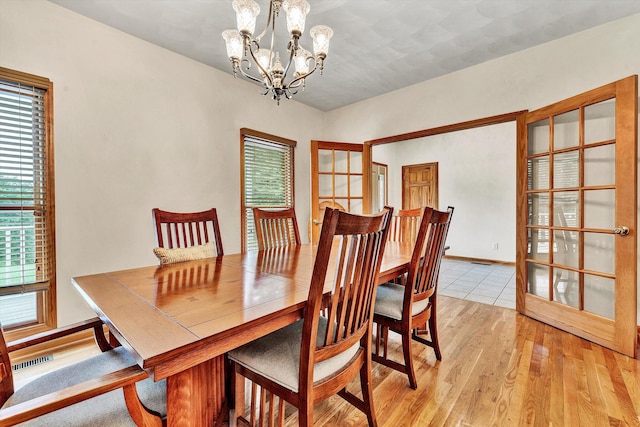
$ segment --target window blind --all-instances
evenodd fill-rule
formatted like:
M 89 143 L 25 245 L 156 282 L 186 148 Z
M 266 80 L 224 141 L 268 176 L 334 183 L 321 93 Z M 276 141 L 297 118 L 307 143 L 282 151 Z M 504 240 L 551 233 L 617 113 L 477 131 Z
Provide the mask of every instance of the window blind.
M 51 245 L 47 223 L 47 193 L 48 189 L 47 170 L 45 98 L 46 90 L 31 85 L 0 78 L 0 295 L 14 294 L 49 289 L 51 274 L 50 253 Z
M 254 207 L 277 209 L 283 209 L 293 207 L 294 202 L 293 169 L 293 145 L 265 139 L 243 133 L 243 157 L 244 161 L 243 170 L 243 221 L 244 225 L 243 250 L 257 250 L 258 248 L 252 209 Z

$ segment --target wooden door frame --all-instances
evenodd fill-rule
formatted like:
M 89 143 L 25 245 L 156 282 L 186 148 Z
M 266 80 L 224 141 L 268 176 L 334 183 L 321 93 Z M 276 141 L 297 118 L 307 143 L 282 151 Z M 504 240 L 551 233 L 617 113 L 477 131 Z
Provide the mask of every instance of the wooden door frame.
M 400 142 L 459 131 L 516 121 L 521 114 L 529 110 L 521 110 L 508 113 L 462 122 L 401 134 L 365 141 L 363 149 L 363 159 L 364 163 L 363 170 L 366 166 L 370 173 L 373 146 Z M 371 206 L 365 203 L 363 207 L 366 212 L 370 212 Z M 367 201 L 370 203 L 370 196 Z

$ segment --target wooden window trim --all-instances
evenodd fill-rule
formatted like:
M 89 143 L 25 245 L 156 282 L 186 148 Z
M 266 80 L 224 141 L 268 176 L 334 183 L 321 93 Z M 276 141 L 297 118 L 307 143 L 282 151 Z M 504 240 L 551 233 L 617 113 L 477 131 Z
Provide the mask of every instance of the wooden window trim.
M 291 207 L 295 209 L 295 154 L 292 149 L 297 146 L 297 141 L 262 132 L 248 128 L 240 128 L 240 143 L 241 159 L 240 171 L 241 175 L 240 182 L 240 200 L 241 204 L 240 208 L 241 218 L 241 251 L 246 252 L 248 243 L 245 230 L 247 229 L 247 219 L 245 213 L 247 207 L 245 203 L 245 153 L 245 137 L 254 138 L 288 146 L 292 148 L 291 159 L 291 190 L 292 200 Z
M 242 143 L 245 135 L 274 142 L 287 145 L 294 147 L 297 145 L 297 141 L 284 138 L 274 135 L 262 132 L 248 128 L 240 128 L 241 138 Z
M 6 339 L 10 341 L 57 327 L 56 282 L 57 271 L 56 267 L 55 216 L 55 184 L 54 161 L 54 140 L 53 83 L 47 78 L 6 68 L 0 66 L 0 78 L 32 86 L 44 90 L 44 112 L 45 134 L 44 149 L 46 154 L 45 165 L 45 179 L 47 183 L 47 191 L 45 197 L 47 212 L 45 219 L 46 223 L 49 263 L 49 289 L 38 295 L 37 301 L 38 309 L 37 317 L 39 323 L 17 328 L 5 333 Z

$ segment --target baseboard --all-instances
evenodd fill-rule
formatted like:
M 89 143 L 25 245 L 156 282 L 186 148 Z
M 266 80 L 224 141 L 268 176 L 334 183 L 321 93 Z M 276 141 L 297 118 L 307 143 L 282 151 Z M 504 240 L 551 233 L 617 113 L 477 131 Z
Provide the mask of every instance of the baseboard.
M 501 265 L 516 266 L 515 262 L 511 262 L 505 261 L 495 260 L 479 258 L 466 257 L 456 256 L 444 255 L 444 258 L 454 260 L 458 260 L 472 262 L 476 263 L 497 264 Z

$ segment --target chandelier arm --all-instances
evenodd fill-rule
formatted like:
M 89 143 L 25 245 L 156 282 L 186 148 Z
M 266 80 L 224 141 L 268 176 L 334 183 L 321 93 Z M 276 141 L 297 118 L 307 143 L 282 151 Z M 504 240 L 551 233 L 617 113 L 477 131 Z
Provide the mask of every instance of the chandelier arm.
M 264 85 L 264 80 L 251 75 L 247 72 L 245 72 L 242 68 L 242 66 L 239 66 L 238 69 L 240 72 L 242 76 L 256 82 L 260 83 Z M 246 58 L 241 61 L 243 62 L 248 62 L 250 67 L 250 62 Z
M 260 35 L 255 38 L 255 40 L 259 41 L 266 33 L 270 26 L 275 26 L 275 18 L 273 8 L 273 0 L 269 0 L 269 5 L 270 5 L 269 9 L 268 18 L 267 22 L 263 30 L 260 34 Z M 272 30 L 273 32 L 273 27 Z
M 273 64 L 274 49 L 275 39 L 275 19 L 272 20 L 271 36 L 269 52 L 269 62 L 270 68 Z
M 292 39 L 289 42 L 289 62 L 287 62 L 287 66 L 285 67 L 284 68 L 284 72 L 282 75 L 282 82 L 287 76 L 288 71 L 289 73 L 289 67 L 291 67 L 291 63 L 293 62 L 293 58 L 295 54 L 298 49 L 298 40 L 300 37 L 296 35 L 294 35 Z M 293 79 L 287 86 L 287 87 L 291 87 L 291 84 L 297 80 Z
M 292 99 L 292 97 L 298 93 L 298 90 L 291 90 L 290 86 L 289 88 L 288 86 L 286 94 L 287 99 Z
M 260 62 L 256 57 L 251 46 L 254 43 L 258 50 L 260 48 L 258 42 L 255 40 L 250 40 L 249 43 L 248 49 L 249 53 L 253 60 L 253 61 L 258 67 L 263 74 L 263 77 L 266 78 L 268 82 L 268 86 L 272 87 L 273 86 L 273 82 L 271 77 L 269 73 L 264 68 Z

